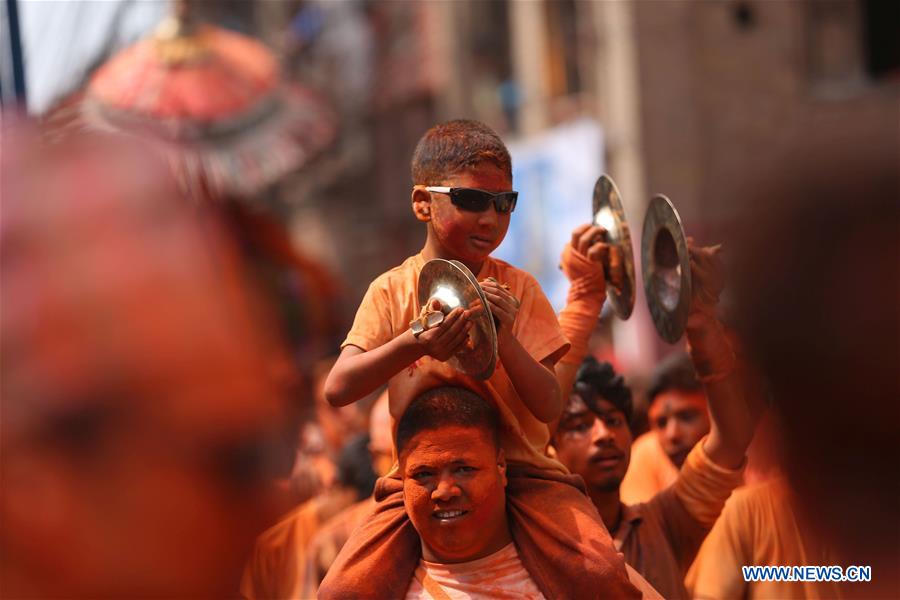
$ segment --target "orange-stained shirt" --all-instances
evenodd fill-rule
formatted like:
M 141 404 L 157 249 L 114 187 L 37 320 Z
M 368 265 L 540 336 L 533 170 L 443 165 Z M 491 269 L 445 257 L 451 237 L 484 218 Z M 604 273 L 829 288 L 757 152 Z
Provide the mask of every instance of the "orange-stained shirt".
M 406 596 L 406 600 L 458 600 L 519 599 L 540 600 L 544 598 L 520 560 L 515 545 L 511 543 L 496 552 L 483 558 L 468 562 L 451 564 L 439 564 L 421 560 L 408 589 Z
M 301 598 L 315 598 L 319 585 L 338 554 L 357 526 L 373 515 L 376 505 L 373 495 L 345 509 L 324 523 L 311 539 L 307 547 L 305 573 L 299 595 L 295 596 Z
M 306 502 L 290 513 L 281 521 L 264 532 L 258 537 L 251 557 L 246 565 L 240 587 L 241 596 L 247 600 L 294 596 L 304 585 L 303 560 L 307 543 L 319 526 L 319 514 L 315 499 Z
M 748 486 L 736 491 L 727 503 L 720 517 L 704 542 L 684 581 L 693 598 L 709 599 L 732 598 L 765 599 L 797 599 L 838 598 L 842 596 L 839 585 L 831 582 L 744 582 L 741 566 L 774 566 L 833 565 L 837 563 L 827 550 L 817 547 L 811 535 L 802 535 L 792 507 L 789 490 L 783 478 L 777 478 L 762 484 Z
M 480 381 L 465 375 L 444 362 L 425 356 L 392 377 L 388 382 L 392 427 L 395 434 L 397 421 L 413 398 L 429 389 L 445 385 L 463 386 L 497 405 L 502 420 L 501 443 L 508 461 L 567 472 L 562 464 L 547 455 L 546 446 L 550 438 L 549 427 L 534 416 L 517 393 L 502 363 L 498 361 L 495 372 L 488 380 Z M 420 309 L 417 292 L 419 274 L 426 261 L 421 253 L 409 258 L 400 265 L 379 276 L 370 286 L 359 308 L 351 330 L 342 346 L 353 345 L 367 351 L 380 347 L 409 329 L 409 322 L 418 316 Z M 509 286 L 511 293 L 521 302 L 512 332 L 520 343 L 537 362 L 549 359 L 555 362 L 568 351 L 569 343 L 561 331 L 553 309 L 534 277 L 506 262 L 488 257 L 476 278 L 480 281 L 490 276 Z
M 622 502 L 626 504 L 636 504 L 648 501 L 658 493 L 672 485 L 678 477 L 679 470 L 670 459 L 659 442 L 658 435 L 653 431 L 649 431 L 638 437 L 632 445 L 631 458 L 628 469 L 620 487 L 620 497 Z
M 258 536 L 251 556 L 246 564 L 240 586 L 241 596 L 247 600 L 261 600 L 273 598 L 301 598 L 310 585 L 306 580 L 307 546 L 322 523 L 344 508 L 350 505 L 353 500 L 353 494 L 328 491 L 302 504 L 286 515 L 277 523 Z

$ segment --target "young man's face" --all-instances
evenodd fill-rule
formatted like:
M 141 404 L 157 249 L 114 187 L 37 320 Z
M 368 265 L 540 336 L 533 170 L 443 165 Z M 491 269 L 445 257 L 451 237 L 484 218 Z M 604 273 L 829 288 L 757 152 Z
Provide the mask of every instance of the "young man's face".
M 630 459 L 632 436 L 624 414 L 610 402 L 599 396 L 594 395 L 594 404 L 598 412 L 590 410 L 579 394 L 573 393 L 558 427 L 554 440 L 558 458 L 571 472 L 581 475 L 589 489 L 605 492 L 612 492 L 618 489 L 626 473 Z M 576 383 L 575 390 L 583 394 L 594 394 L 583 384 Z
M 409 441 L 400 456 L 400 468 L 404 483 L 404 502 L 407 512 L 422 541 L 423 557 L 429 561 L 447 564 L 476 560 L 497 551 L 510 541 L 505 509 L 505 463 L 502 452 L 488 433 L 478 428 L 449 426 L 436 430 L 423 430 Z
M 651 426 L 656 433 L 662 447 L 673 463 L 680 468 L 693 446 L 703 438 L 709 431 L 710 426 L 706 399 L 703 393 L 698 391 L 690 392 L 674 389 L 664 391 L 655 397 L 650 407 L 648 415 Z
M 430 210 L 430 221 L 435 239 L 444 255 L 461 261 L 466 264 L 479 263 L 491 254 L 502 242 L 508 230 L 511 213 L 500 214 L 493 206 L 482 212 L 465 211 L 454 205 L 448 195 L 439 193 L 431 193 Z M 508 176 L 497 166 L 488 162 L 482 162 L 471 168 L 450 176 L 442 182 L 442 186 L 472 188 L 495 192 L 512 191 L 512 183 Z

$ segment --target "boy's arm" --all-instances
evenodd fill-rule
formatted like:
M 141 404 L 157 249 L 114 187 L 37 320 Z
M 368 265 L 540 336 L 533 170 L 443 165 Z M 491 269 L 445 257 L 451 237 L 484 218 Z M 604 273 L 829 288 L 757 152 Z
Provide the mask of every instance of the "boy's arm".
M 466 340 L 471 324 L 465 311 L 460 307 L 450 312 L 442 323 L 423 332 L 417 338 L 409 328 L 385 344 L 367 351 L 352 344 L 345 346 L 326 380 L 324 392 L 327 401 L 333 406 L 344 406 L 362 398 L 384 384 L 393 376 L 423 356 L 429 355 L 443 362 L 455 353 Z
M 517 392 L 533 415 L 542 422 L 549 423 L 558 418 L 562 410 L 562 402 L 559 385 L 555 376 L 551 359 L 539 362 L 523 347 L 512 332 L 519 307 L 519 301 L 498 282 L 488 279 L 480 283 L 490 306 L 491 312 L 499 322 L 497 333 L 499 358 Z
M 722 266 L 718 256 L 721 247 L 696 247 L 689 239 L 689 249 L 691 260 L 693 296 L 686 330 L 692 361 L 708 398 L 711 425 L 709 435 L 704 444 L 705 453 L 715 464 L 728 469 L 735 469 L 743 465 L 745 454 L 753 436 L 759 413 L 751 409 L 736 368 L 736 357 L 723 325 L 716 317 L 715 310 L 723 285 Z

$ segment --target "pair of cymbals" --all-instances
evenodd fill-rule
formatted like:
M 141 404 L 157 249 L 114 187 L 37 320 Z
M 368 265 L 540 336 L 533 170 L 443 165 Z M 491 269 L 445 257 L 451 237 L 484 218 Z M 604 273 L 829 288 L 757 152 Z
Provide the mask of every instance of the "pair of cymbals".
M 691 296 L 691 277 L 689 255 L 680 217 L 671 202 L 663 194 L 652 197 L 643 225 L 641 252 L 644 286 L 651 317 L 660 336 L 671 344 L 682 336 L 686 325 Z M 417 294 L 419 306 L 429 306 L 438 299 L 442 313 L 447 314 L 456 307 L 467 309 L 482 307 L 482 311 L 471 319 L 473 324 L 464 347 L 448 361 L 456 369 L 477 379 L 488 379 L 494 372 L 497 360 L 497 337 L 495 324 L 486 298 L 476 278 L 466 266 L 455 260 L 434 259 L 427 262 L 420 271 Z M 636 280 L 630 231 L 617 187 L 611 178 L 604 174 L 596 182 L 593 195 L 593 223 L 605 229 L 605 241 L 618 252 L 622 265 L 621 273 L 606 273 L 606 294 L 615 312 L 623 320 L 632 314 L 635 300 Z
M 661 194 L 652 198 L 644 219 L 641 244 L 641 259 L 645 293 L 652 320 L 660 336 L 669 343 L 675 343 L 683 334 L 687 321 L 691 295 L 691 271 L 686 239 L 680 217 L 669 199 Z M 606 229 L 606 242 L 617 249 L 622 259 L 623 273 L 619 282 L 614 281 L 607 272 L 607 296 L 617 316 L 625 320 L 632 314 L 635 298 L 635 274 L 630 232 L 617 187 L 611 178 L 604 174 L 598 179 L 594 189 L 593 204 L 593 223 Z

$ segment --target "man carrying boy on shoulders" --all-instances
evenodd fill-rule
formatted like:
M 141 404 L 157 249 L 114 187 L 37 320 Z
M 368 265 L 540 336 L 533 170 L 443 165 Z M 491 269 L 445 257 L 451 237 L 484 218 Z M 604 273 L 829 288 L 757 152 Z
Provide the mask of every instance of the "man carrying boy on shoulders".
M 623 558 L 616 551 L 598 513 L 585 494 L 581 480 L 545 452 L 551 435 L 549 425 L 562 413 L 561 393 L 553 367 L 570 348 L 549 302 L 532 276 L 489 255 L 504 239 L 518 195 L 512 190 L 511 161 L 503 142 L 487 127 L 474 121 L 452 121 L 431 128 L 419 142 L 412 161 L 412 212 L 426 227 L 427 235 L 423 251 L 375 279 L 366 293 L 339 358 L 326 383 L 326 396 L 333 405 L 349 405 L 388 380 L 391 413 L 396 425 L 412 399 L 435 386 L 450 385 L 467 387 L 496 407 L 501 419 L 500 445 L 505 454 L 510 531 L 523 563 L 544 596 L 574 598 L 599 594 L 633 598 L 638 592 L 628 581 Z M 420 558 L 420 540 L 403 507 L 402 482 L 396 469 L 376 485 L 377 504 L 373 515 L 346 544 L 320 587 L 320 597 L 396 597 L 403 594 Z M 468 341 L 469 315 L 459 307 L 450 312 L 442 323 L 415 336 L 408 325 L 418 314 L 417 296 L 418 274 L 427 261 L 435 258 L 461 261 L 475 274 L 498 321 L 498 363 L 494 374 L 485 382 L 466 376 L 445 362 Z

